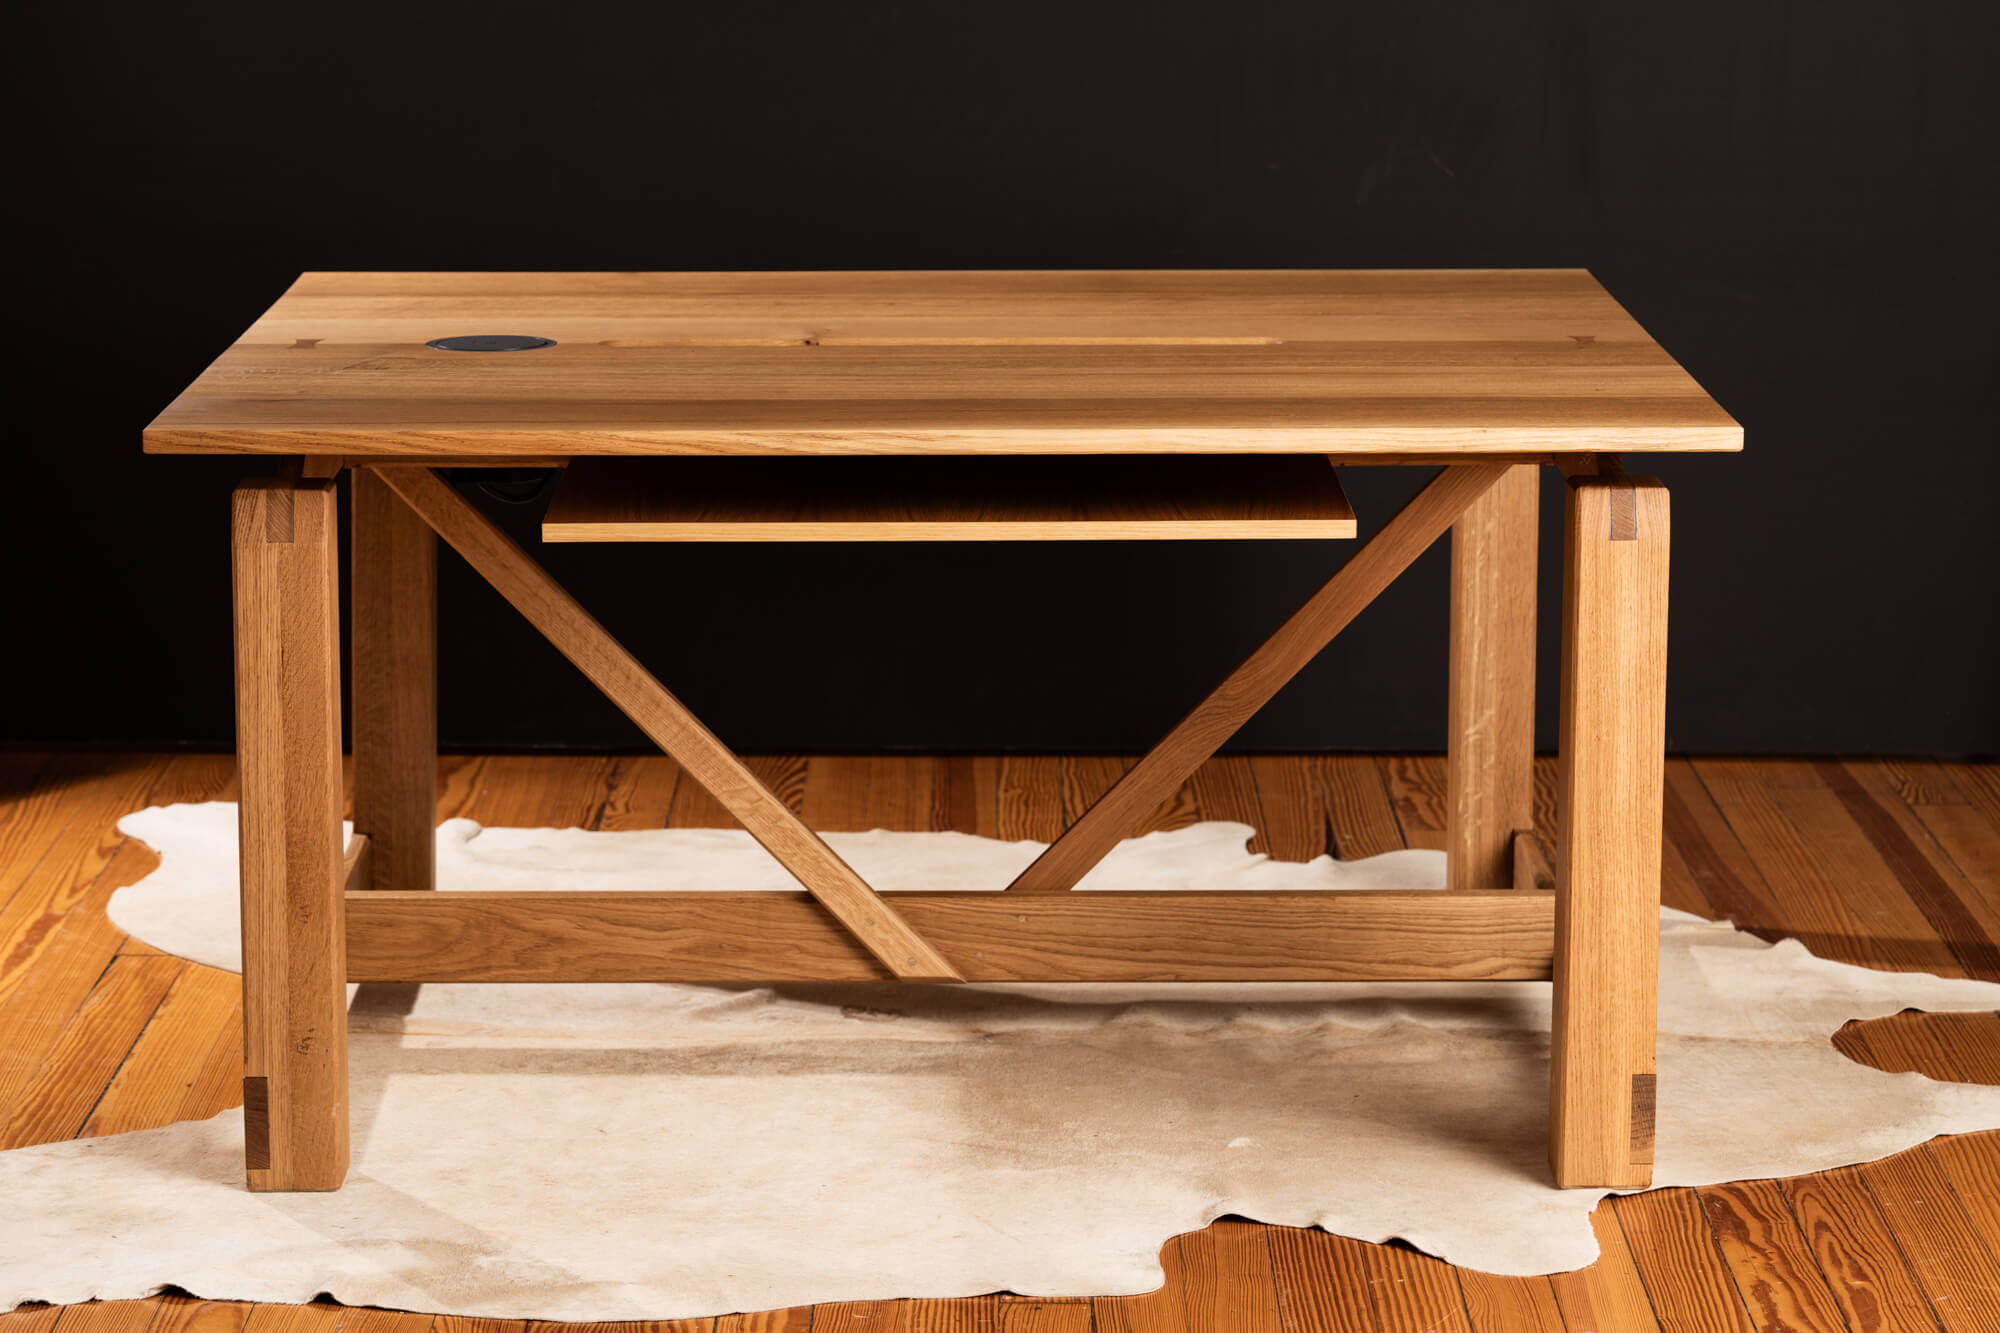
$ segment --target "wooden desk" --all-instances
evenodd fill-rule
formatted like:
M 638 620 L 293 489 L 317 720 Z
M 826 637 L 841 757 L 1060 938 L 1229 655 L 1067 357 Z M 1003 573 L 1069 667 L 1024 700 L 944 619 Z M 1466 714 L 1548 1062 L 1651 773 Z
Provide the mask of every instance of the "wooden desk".
M 337 1189 L 348 1165 L 344 982 L 497 980 L 892 981 L 1554 978 L 1550 1162 L 1562 1186 L 1640 1186 L 1650 1181 L 1669 518 L 1667 490 L 1621 469 L 1618 453 L 1738 450 L 1741 430 L 1583 271 L 1320 272 L 779 274 L 306 274 L 146 430 L 148 452 L 277 454 L 279 474 L 238 487 L 233 510 L 245 968 L 247 1174 L 251 1189 Z M 440 472 L 440 466 L 575 466 L 545 530 L 555 540 L 957 540 L 1353 536 L 1334 471 L 1286 454 L 1347 465 L 1440 464 L 1438 475 L 1003 893 L 875 893 Z M 1071 894 L 1070 887 L 1447 529 L 1453 536 L 1447 892 Z M 435 894 L 435 536 L 440 534 L 793 872 L 801 894 Z M 1566 475 L 1560 831 L 1552 856 L 1530 831 L 1538 465 Z M 342 844 L 335 475 L 352 471 L 354 838 Z M 529 334 L 553 343 L 511 352 L 442 351 L 432 339 Z M 876 455 L 844 464 L 780 462 L 781 455 Z

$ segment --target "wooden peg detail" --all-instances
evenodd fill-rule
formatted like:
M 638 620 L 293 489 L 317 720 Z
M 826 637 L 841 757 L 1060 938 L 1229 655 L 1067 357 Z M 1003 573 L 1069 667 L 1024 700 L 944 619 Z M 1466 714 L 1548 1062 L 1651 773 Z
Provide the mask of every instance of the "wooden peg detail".
M 246 1172 L 267 1172 L 271 1165 L 270 1130 L 269 1079 L 265 1076 L 246 1076 L 243 1080 L 244 1103 L 243 1110 Z
M 1630 1135 L 1631 1162 L 1635 1171 L 1642 1166 L 1649 1169 L 1654 1165 L 1657 1075 L 1650 1073 L 1634 1073 L 1631 1078 L 1632 1105 Z

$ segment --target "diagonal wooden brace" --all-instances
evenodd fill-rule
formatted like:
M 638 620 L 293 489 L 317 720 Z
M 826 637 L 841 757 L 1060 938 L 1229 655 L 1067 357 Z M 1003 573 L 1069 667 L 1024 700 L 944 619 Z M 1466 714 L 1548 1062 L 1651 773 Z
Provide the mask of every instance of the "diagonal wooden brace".
M 1508 470 L 1504 465 L 1466 464 L 1447 467 L 1399 512 L 1274 633 L 1113 786 L 1008 887 L 1010 892 L 1060 892 L 1069 890 L 1309 662 Z
M 518 545 L 428 467 L 399 466 L 371 469 L 616 705 L 702 785 L 897 979 L 907 981 L 958 981 L 961 974 L 846 864 Z

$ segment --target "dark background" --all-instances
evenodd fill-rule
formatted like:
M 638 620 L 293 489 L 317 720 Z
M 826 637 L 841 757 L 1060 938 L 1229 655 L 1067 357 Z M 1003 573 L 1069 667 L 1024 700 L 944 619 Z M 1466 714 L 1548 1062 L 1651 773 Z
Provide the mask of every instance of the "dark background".
M 730 5 L 430 3 L 14 7 L 5 48 L 12 109 L 4 536 L 4 740 L 226 746 L 231 736 L 225 494 L 244 464 L 140 455 L 139 428 L 304 269 L 1588 266 L 1746 427 L 1748 453 L 1649 463 L 1677 493 L 1669 741 L 1682 751 L 2000 752 L 2000 596 L 1995 36 L 1992 0 L 1915 3 L 1291 3 Z M 1344 545 L 551 548 L 547 562 L 730 743 L 743 748 L 1143 748 L 1326 575 Z M 1243 732 L 1249 748 L 1437 748 L 1444 742 L 1445 553 L 1440 546 Z M 639 737 L 449 554 L 443 572 L 443 741 L 456 746 L 637 746 Z M 1553 742 L 1557 490 L 1545 478 L 1543 744 Z M 1365 535 L 1423 475 L 1401 470 L 1350 476 Z

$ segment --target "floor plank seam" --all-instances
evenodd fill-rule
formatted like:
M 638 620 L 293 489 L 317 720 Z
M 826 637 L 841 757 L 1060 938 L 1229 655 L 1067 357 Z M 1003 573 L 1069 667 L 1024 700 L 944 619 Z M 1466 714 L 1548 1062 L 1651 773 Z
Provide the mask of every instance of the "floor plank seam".
M 1916 1292 L 1924 1300 L 1927 1312 L 1941 1333 L 1952 1333 L 1936 1308 L 1936 1298 L 1924 1282 L 1916 1266 L 1909 1257 L 1902 1237 L 1897 1233 L 1866 1175 L 1859 1167 L 1843 1168 L 1853 1173 L 1855 1181 L 1871 1203 L 1879 1220 Z
M 1987 981 L 2000 980 L 2000 946 L 1986 936 L 1971 912 L 1917 846 L 1910 834 L 1870 795 L 1839 760 L 1817 761 L 1813 767 L 1868 841 L 1968 976 Z
M 1694 1188 L 1698 1212 L 1702 1218 L 1717 1259 L 1728 1278 L 1752 1330 L 1762 1330 L 1763 1326 L 1757 1317 L 1757 1312 L 1743 1286 L 1742 1280 L 1723 1247 L 1721 1237 L 1715 1226 L 1706 1204 L 1706 1197 L 1701 1188 Z
M 119 1075 L 169 999 L 186 979 L 193 968 L 185 965 L 181 972 L 167 988 L 152 1008 L 128 1047 L 83 1116 L 76 1131 L 70 1138 L 75 1139 L 83 1136 L 98 1108 L 117 1081 Z
M 1633 1273 L 1645 1298 L 1656 1327 L 1663 1333 L 1667 1333 L 1667 1326 L 1659 1311 L 1658 1305 L 1644 1272 L 1632 1257 Z M 1608 1196 L 1599 1203 L 1598 1208 L 1608 1209 L 1629 1257 L 1637 1255 L 1623 1221 Z M 1599 1262 L 1603 1262 L 1606 1257 L 1600 1247 Z
M 1773 896 L 1767 879 L 1751 855 L 1740 830 L 1726 812 L 1697 765 L 1689 763 L 1688 771 L 1717 816 L 1733 843 L 1743 865 L 1754 876 L 1767 901 Z M 1751 902 L 1738 909 L 1733 908 L 1729 918 L 1733 924 L 1761 935 L 1771 928 L 1760 923 L 1746 926 L 1738 918 L 1739 911 L 1757 908 L 1758 904 Z M 1712 852 L 1712 844 L 1689 812 L 1689 827 L 1694 829 L 1702 847 Z M 1669 788 L 1669 800 L 1677 800 L 1678 796 Z M 1733 882 L 1734 877 L 1732 872 L 1727 878 Z M 1703 891 L 1706 897 L 1707 889 L 1704 884 Z
M 1461 1310 L 1464 1314 L 1468 1333 L 1478 1333 L 1463 1279 L 1463 1270 L 1454 1265 L 1450 1270 L 1453 1286 L 1458 1295 Z
M 1975 1213 L 1967 1204 L 1947 1163 L 1938 1157 L 1933 1146 L 1946 1136 L 1939 1136 L 1917 1147 L 1914 1151 L 1922 1154 L 1930 1162 L 1949 1193 L 1953 1203 L 1965 1217 L 1971 1231 L 1996 1269 L 2000 1269 L 2000 1248 L 1996 1248 L 1996 1240 L 1979 1227 Z
M 1826 1272 L 1825 1268 L 1798 1213 L 1792 1197 L 1792 1191 L 1784 1179 L 1780 1178 L 1773 1181 L 1779 1196 L 1785 1207 L 1786 1214 L 1799 1238 L 1804 1252 L 1811 1261 L 1814 1269 L 1832 1299 L 1845 1327 L 1852 1329 L 1852 1322 L 1847 1315 L 1834 1288 L 1832 1276 Z

